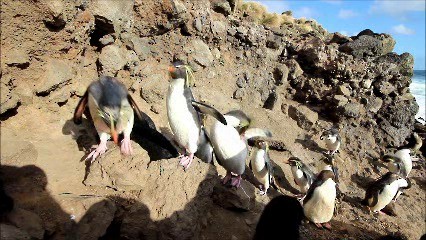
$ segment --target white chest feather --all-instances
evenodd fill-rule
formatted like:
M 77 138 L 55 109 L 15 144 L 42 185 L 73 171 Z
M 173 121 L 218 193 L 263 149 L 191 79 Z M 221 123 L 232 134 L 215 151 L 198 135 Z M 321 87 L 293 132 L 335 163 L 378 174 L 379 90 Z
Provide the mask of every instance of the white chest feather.
M 176 141 L 183 147 L 184 147 L 191 152 L 194 153 L 196 152 L 201 128 L 197 114 L 184 95 L 184 79 L 176 79 L 170 84 L 166 101 L 169 124 L 174 135 Z
M 386 185 L 383 189 L 378 196 L 378 200 L 376 205 L 371 207 L 371 210 L 376 212 L 381 210 L 382 209 L 391 202 L 393 198 L 396 194 L 399 188 L 399 180 L 393 182 L 389 185 Z
M 293 177 L 294 177 L 296 183 L 299 187 L 301 191 L 301 192 L 306 193 L 310 186 L 307 179 L 305 177 L 302 170 L 298 169 L 296 166 L 292 166 L 291 168 Z
M 327 179 L 323 184 L 315 189 L 310 199 L 303 205 L 305 215 L 308 219 L 315 223 L 324 223 L 330 221 L 333 216 L 336 193 L 335 182 L 331 179 Z
M 261 149 L 257 149 L 255 148 L 250 157 L 251 165 L 253 173 L 258 180 L 264 185 L 266 186 L 266 190 L 269 186 L 269 178 L 270 178 L 267 166 L 266 165 L 265 157 L 266 153 L 265 150 Z
M 410 150 L 408 149 L 402 149 L 398 151 L 395 154 L 396 157 L 400 158 L 404 165 L 407 176 L 403 176 L 406 177 L 407 177 L 410 172 L 411 172 L 412 168 L 412 160 L 410 154 Z
M 229 125 L 224 125 L 216 120 L 211 129 L 211 139 L 213 146 L 215 150 L 215 154 L 220 158 L 224 160 L 237 156 L 239 154 L 247 148 L 245 141 L 241 138 L 239 134 L 235 128 Z
M 337 137 L 328 137 L 330 138 L 326 138 L 325 141 L 327 149 L 333 151 L 338 150 L 340 146 L 340 141 L 338 141 Z

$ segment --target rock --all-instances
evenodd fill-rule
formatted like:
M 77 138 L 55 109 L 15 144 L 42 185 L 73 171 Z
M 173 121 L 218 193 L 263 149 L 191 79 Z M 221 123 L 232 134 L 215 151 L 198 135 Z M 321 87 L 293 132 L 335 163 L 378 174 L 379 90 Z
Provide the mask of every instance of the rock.
M 230 5 L 228 1 L 224 0 L 216 0 L 212 3 L 212 7 L 214 11 L 222 14 L 226 16 L 232 14 L 232 10 Z
M 199 32 L 202 32 L 202 22 L 200 18 L 195 18 L 197 19 L 194 19 L 193 25 L 195 29 Z
M 9 110 L 14 109 L 19 106 L 20 101 L 19 97 L 15 96 L 15 94 L 11 92 L 7 86 L 2 82 L 1 85 L 0 89 L 1 93 L 0 96 L 1 100 L 0 105 L 0 114 L 2 114 L 8 111 Z
M 286 103 L 282 103 L 281 107 L 281 111 L 286 115 L 288 115 L 288 113 L 289 105 Z
M 400 55 L 399 55 L 395 53 L 389 53 L 387 54 L 379 57 L 374 60 L 374 64 L 375 63 L 379 65 L 382 65 L 385 70 L 396 67 L 400 74 L 411 77 L 413 74 L 414 59 L 412 55 L 409 53 L 404 53 Z M 383 71 L 380 72 L 383 73 Z
M 395 91 L 395 87 L 390 83 L 386 81 L 376 81 L 374 84 L 374 86 L 378 91 L 380 94 L 386 96 Z
M 285 83 L 287 83 L 287 81 L 289 73 L 289 68 L 285 65 L 283 64 L 276 67 L 273 72 L 273 76 L 275 81 L 275 83 L 277 86 L 282 85 Z
M 332 43 L 336 43 L 340 45 L 341 44 L 347 43 L 348 42 L 353 40 L 349 37 L 342 34 L 338 32 L 335 32 L 332 37 L 333 38 L 329 41 L 330 45 Z
M 290 105 L 288 109 L 288 114 L 292 119 L 296 121 L 298 126 L 306 130 L 310 130 L 313 125 L 317 122 L 318 118 L 318 114 L 310 109 L 306 106 L 302 105 L 294 106 L 295 105 Z
M 189 59 L 193 58 L 196 63 L 204 67 L 207 67 L 211 65 L 214 59 L 214 58 L 207 44 L 205 44 L 202 40 L 196 39 L 195 39 L 187 46 L 184 49 L 187 54 Z
M 102 22 L 105 24 L 113 24 L 114 32 L 118 33 L 122 33 L 122 29 L 128 29 L 132 26 L 133 20 L 133 11 L 134 1 L 110 1 L 96 0 L 92 5 L 92 12 L 98 22 Z
M 234 92 L 233 97 L 235 99 L 241 100 L 244 96 L 245 95 L 245 91 L 242 89 L 240 88 L 238 89 Z
M 226 209 L 241 211 L 248 211 L 254 208 L 255 202 L 255 187 L 251 184 L 245 180 L 241 180 L 241 187 L 237 188 L 237 189 L 224 186 L 221 182 L 217 182 L 213 189 L 212 198 L 214 203 Z
M 30 235 L 29 234 L 14 226 L 2 223 L 0 225 L 1 232 L 0 230 L 0 238 L 3 240 L 24 240 L 28 239 L 28 240 L 32 239 Z
M 45 66 L 45 71 L 44 75 L 40 78 L 40 83 L 36 89 L 36 94 L 48 94 L 56 89 L 60 88 L 69 83 L 74 76 L 75 75 L 72 68 L 72 64 L 69 60 L 49 59 Z
M 214 48 L 211 52 L 212 54 L 215 58 L 216 59 L 220 59 L 221 55 L 221 54 L 218 48 Z
M 127 62 L 124 50 L 115 45 L 108 45 L 103 48 L 99 57 L 99 62 L 101 65 L 103 74 L 108 75 L 114 75 L 125 66 Z
M 224 23 L 220 21 L 212 21 L 210 26 L 211 28 L 211 30 L 215 37 L 220 38 L 224 37 L 227 31 L 227 27 L 226 27 L 225 23 Z
M 368 111 L 375 113 L 377 113 L 380 109 L 383 103 L 383 100 L 381 98 L 375 97 L 371 99 L 368 102 L 366 107 Z
M 78 96 L 83 96 L 84 94 L 91 82 L 95 81 L 99 79 L 98 73 L 96 65 L 89 65 L 89 66 L 82 68 L 77 68 L 77 72 L 74 83 L 72 83 L 76 85 L 72 88 L 75 90 L 75 94 Z
M 44 230 L 43 226 L 43 222 L 40 217 L 36 214 L 30 211 L 28 211 L 17 207 L 15 208 L 14 208 L 12 212 L 8 214 L 8 219 L 9 221 L 20 229 L 25 231 L 27 233 L 33 238 L 38 239 L 43 239 L 45 230 Z
M 358 103 L 351 103 L 353 102 L 346 104 L 342 107 L 339 107 L 339 111 L 343 116 L 353 118 L 358 118 L 360 115 L 360 110 L 362 106 Z
M 333 97 L 333 101 L 337 107 L 342 107 L 348 103 L 348 98 L 344 97 L 346 96 L 340 95 L 336 95 Z
M 347 53 L 352 55 L 357 58 L 360 58 L 372 56 L 381 56 L 393 51 L 393 47 L 395 46 L 395 41 L 390 35 L 386 34 L 375 34 L 373 35 L 361 35 L 357 37 L 354 41 L 343 44 L 339 47 L 339 51 Z
M 44 19 L 43 20 L 49 28 L 59 29 L 63 28 L 66 24 L 66 20 L 63 13 L 64 9 L 64 2 L 60 0 L 53 0 L 49 1 L 45 1 L 46 4 L 48 8 L 48 10 Z
M 266 47 L 273 49 L 279 49 L 282 43 L 281 38 L 279 36 L 273 35 L 269 37 L 266 42 Z
M 243 88 L 248 86 L 248 83 L 246 79 L 244 78 L 246 77 L 241 77 L 243 76 L 239 77 L 236 82 L 236 83 L 239 88 Z
M 303 74 L 303 70 L 301 68 L 299 64 L 295 59 L 292 59 L 288 61 L 287 60 L 286 64 L 288 67 L 289 73 L 288 75 L 289 79 L 294 80 L 301 76 Z
M 342 85 L 338 87 L 338 93 L 341 94 L 342 94 L 347 97 L 350 97 L 351 93 L 350 91 L 346 86 Z
M 76 236 L 80 239 L 85 240 L 98 239 L 103 236 L 113 220 L 117 208 L 113 202 L 109 200 L 103 200 L 99 202 L 92 205 L 79 222 L 75 231 Z
M 115 40 L 114 41 L 114 37 L 110 34 L 108 34 L 99 39 L 99 42 L 104 46 L 111 44 L 113 44 Z
M 167 79 L 161 74 L 152 74 L 142 81 L 141 86 L 141 97 L 149 104 L 157 103 L 162 102 L 165 98 L 165 93 L 167 93 L 167 84 L 158 84 L 161 82 L 165 79 Z
M 5 51 L 4 52 L 4 58 L 1 60 L 5 61 L 3 62 L 10 66 L 16 66 L 20 68 L 25 68 L 29 66 L 29 62 L 30 62 L 29 56 L 24 49 L 20 48 L 18 49 L 13 49 Z
M 151 51 L 149 43 L 149 40 L 145 38 L 133 37 L 132 39 L 131 37 L 130 49 L 134 50 L 140 60 L 142 61 L 144 60 L 150 55 Z
M 188 12 L 187 11 L 187 8 L 185 6 L 181 1 L 177 0 L 172 0 L 174 7 L 174 11 L 175 9 L 174 13 L 177 15 L 184 13 Z

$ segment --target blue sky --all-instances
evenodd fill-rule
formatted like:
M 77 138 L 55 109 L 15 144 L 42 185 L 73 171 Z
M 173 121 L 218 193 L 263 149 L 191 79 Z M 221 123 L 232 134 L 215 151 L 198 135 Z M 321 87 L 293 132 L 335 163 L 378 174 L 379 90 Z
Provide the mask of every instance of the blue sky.
M 401 1 L 393 0 L 360 1 L 352 0 L 347 1 L 339 0 L 313 0 L 309 1 L 303 0 L 298 1 L 292 0 L 285 1 L 257 1 L 266 6 L 269 12 L 281 13 L 290 9 L 296 18 L 306 17 L 304 18 L 314 19 L 330 32 L 340 32 L 349 36 L 357 35 L 361 31 L 368 28 L 378 33 L 388 33 L 392 35 L 396 41 L 396 45 L 394 51 L 399 54 L 406 52 L 411 53 L 414 57 L 415 61 L 415 65 L 414 69 L 421 70 L 426 69 L 425 58 L 425 10 L 426 0 L 420 0 Z

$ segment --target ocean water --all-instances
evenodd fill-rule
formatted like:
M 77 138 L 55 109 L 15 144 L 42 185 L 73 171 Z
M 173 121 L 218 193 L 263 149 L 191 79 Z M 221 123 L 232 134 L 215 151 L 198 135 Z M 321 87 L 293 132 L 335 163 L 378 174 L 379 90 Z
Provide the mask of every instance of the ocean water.
M 412 82 L 410 85 L 410 91 L 413 95 L 415 97 L 416 101 L 419 106 L 419 110 L 416 116 L 416 117 L 420 122 L 425 123 L 426 117 L 425 107 L 426 103 L 426 71 L 424 70 L 414 70 L 414 74 L 412 78 Z

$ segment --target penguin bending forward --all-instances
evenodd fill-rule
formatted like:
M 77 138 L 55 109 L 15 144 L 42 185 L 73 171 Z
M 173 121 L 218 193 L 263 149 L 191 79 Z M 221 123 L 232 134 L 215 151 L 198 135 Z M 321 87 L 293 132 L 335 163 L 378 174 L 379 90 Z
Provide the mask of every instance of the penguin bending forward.
M 246 164 L 246 159 L 248 155 L 248 147 L 247 140 L 254 137 L 270 137 L 273 135 L 267 130 L 256 128 L 248 128 L 250 124 L 251 120 L 246 114 L 239 110 L 235 110 L 227 113 L 224 116 L 228 125 L 225 125 L 218 121 L 213 124 L 210 131 L 210 137 L 213 147 L 215 155 L 219 164 L 227 170 L 227 175 L 223 178 L 222 183 L 227 185 L 230 180 L 232 186 L 239 187 L 241 182 L 241 175 L 244 173 Z
M 406 148 L 404 148 L 397 151 L 393 154 L 384 155 L 382 158 L 382 161 L 386 162 L 388 168 L 390 172 L 398 174 L 403 178 L 407 178 L 412 169 L 413 164 L 412 163 L 412 159 L 410 154 L 411 150 Z
M 256 141 L 250 156 L 249 166 L 257 180 L 261 183 L 260 187 L 260 194 L 263 195 L 267 193 L 267 191 L 274 181 L 273 174 L 273 167 L 270 160 L 269 153 L 268 143 L 263 140 Z
M 333 216 L 335 206 L 336 192 L 336 187 L 335 176 L 332 170 L 322 170 L 318 175 L 316 179 L 313 183 L 309 189 L 307 194 L 303 200 L 303 208 L 305 216 L 311 221 L 319 228 L 325 227 L 323 228 L 331 229 L 331 226 L 329 222 Z
M 199 113 L 207 114 L 213 116 L 220 122 L 226 126 L 226 121 L 223 115 L 221 114 L 215 109 L 207 105 L 195 101 L 190 88 L 190 70 L 188 66 L 178 63 L 174 63 L 174 66 L 169 68 L 169 72 L 172 78 L 168 89 L 166 104 L 167 108 L 168 122 L 173 133 L 175 141 L 184 149 L 185 153 L 180 158 L 180 164 L 186 169 L 191 165 L 194 155 L 207 162 L 211 162 L 213 155 L 213 148 L 202 124 L 200 115 Z
M 311 186 L 315 179 L 315 175 L 308 166 L 303 163 L 299 158 L 295 157 L 291 157 L 288 159 L 288 163 L 291 167 L 292 174 L 294 178 L 294 182 L 299 186 L 300 190 L 303 194 L 306 194 Z
M 367 188 L 365 197 L 362 203 L 368 207 L 370 211 L 384 213 L 380 211 L 387 206 L 397 195 L 400 189 L 405 189 L 410 187 L 410 184 L 398 174 L 390 172 L 388 172 L 380 178 L 374 182 Z
M 142 115 L 142 114 L 135 102 L 129 94 L 125 86 L 114 77 L 105 76 L 101 76 L 100 79 L 91 83 L 84 95 L 80 100 L 75 110 L 73 119 L 75 124 L 81 124 L 83 114 L 87 105 L 92 119 L 100 139 L 99 145 L 88 155 L 86 159 L 92 158 L 92 162 L 107 150 L 106 142 L 112 137 L 113 141 L 118 145 L 118 135 L 122 133 L 124 137 L 121 143 L 121 152 L 127 155 L 132 154 L 132 150 L 130 138 L 134 122 L 134 111 L 140 120 Z

